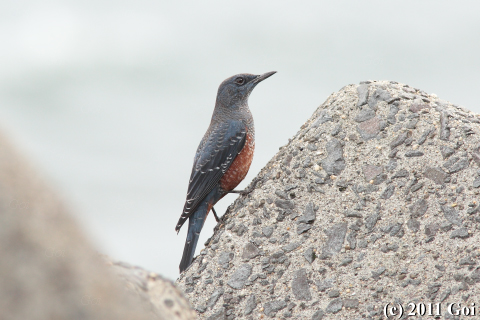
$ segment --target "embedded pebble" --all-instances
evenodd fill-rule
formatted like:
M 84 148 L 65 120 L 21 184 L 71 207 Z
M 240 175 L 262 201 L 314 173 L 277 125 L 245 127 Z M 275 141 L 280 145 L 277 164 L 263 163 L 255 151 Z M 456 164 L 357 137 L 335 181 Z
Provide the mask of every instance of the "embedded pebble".
M 447 176 L 447 175 L 442 169 L 438 168 L 427 167 L 424 172 L 424 176 L 429 179 L 433 180 L 434 182 L 438 184 L 443 185 Z
M 448 116 L 445 112 L 441 112 L 440 121 L 441 126 L 440 131 L 440 139 L 443 140 L 448 141 L 450 136 L 450 130 Z
M 342 172 L 345 167 L 345 161 L 343 155 L 343 147 L 339 140 L 335 139 L 331 139 L 326 145 L 326 150 L 328 155 L 325 159 L 321 161 L 322 166 L 326 172 L 330 175 L 338 175 Z
M 367 89 L 369 88 L 368 84 L 365 84 L 358 86 L 357 89 L 358 98 L 357 107 L 359 107 L 367 103 L 368 99 L 369 90 Z
M 342 308 L 343 306 L 343 302 L 341 298 L 336 298 L 329 303 L 325 310 L 326 313 L 335 313 L 339 312 Z
M 451 232 L 450 238 L 454 239 L 455 238 L 465 238 L 469 237 L 469 234 L 467 229 L 465 228 L 460 228 Z
M 447 146 L 441 146 L 440 149 L 443 159 L 447 159 L 449 157 L 454 154 L 455 150 L 454 149 Z
M 244 315 L 248 315 L 252 313 L 255 308 L 257 307 L 256 297 L 255 295 L 251 295 L 247 298 L 244 311 Z
M 265 303 L 264 308 L 264 313 L 268 316 L 270 316 L 279 311 L 283 309 L 288 306 L 284 300 L 275 300 L 277 301 L 272 301 Z
M 420 157 L 424 155 L 424 153 L 420 151 L 412 150 L 405 152 L 405 157 Z
M 229 286 L 235 289 L 242 289 L 244 286 L 246 282 L 252 271 L 252 265 L 247 264 L 241 265 L 243 266 L 238 267 L 234 274 L 231 277 L 227 283 Z
M 340 223 L 333 226 L 326 230 L 325 231 L 328 238 L 323 248 L 321 256 L 322 259 L 332 256 L 340 252 L 344 242 L 347 230 L 347 223 Z
M 305 269 L 299 269 L 294 273 L 292 283 L 292 291 L 294 295 L 297 300 L 306 301 L 311 300 L 312 298 L 310 291 L 310 286 L 309 288 L 308 280 Z
M 391 96 L 389 92 L 385 90 L 381 89 L 377 89 L 373 94 L 372 93 L 368 99 L 368 103 L 369 107 L 375 110 L 377 109 L 377 103 L 381 101 L 387 101 L 391 99 Z
M 357 130 L 363 140 L 370 140 L 376 138 L 381 129 L 381 127 L 380 118 L 376 117 L 375 117 L 371 119 L 363 122 L 357 125 Z
M 248 260 L 254 258 L 260 254 L 260 251 L 256 245 L 252 243 L 248 243 L 245 247 L 242 254 L 242 258 Z
M 355 116 L 354 121 L 359 122 L 363 122 L 372 119 L 376 115 L 375 111 L 369 108 L 364 108 Z

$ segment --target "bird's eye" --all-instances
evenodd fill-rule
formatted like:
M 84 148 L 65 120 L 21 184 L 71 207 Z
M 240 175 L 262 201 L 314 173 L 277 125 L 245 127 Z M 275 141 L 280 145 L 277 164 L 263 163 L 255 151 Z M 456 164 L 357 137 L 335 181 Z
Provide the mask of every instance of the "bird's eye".
M 240 85 L 244 84 L 244 80 L 245 82 L 244 78 L 240 77 L 239 77 L 235 79 L 235 82 Z

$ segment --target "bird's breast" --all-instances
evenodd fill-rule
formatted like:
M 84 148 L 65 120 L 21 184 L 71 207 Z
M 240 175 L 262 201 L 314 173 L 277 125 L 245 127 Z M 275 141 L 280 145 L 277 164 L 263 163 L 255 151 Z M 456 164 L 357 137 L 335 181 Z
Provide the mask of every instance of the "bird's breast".
M 232 190 L 244 179 L 247 174 L 253 159 L 255 144 L 253 135 L 247 132 L 245 144 L 241 151 L 234 160 L 229 168 L 222 177 L 220 181 L 220 186 L 223 190 L 228 191 Z

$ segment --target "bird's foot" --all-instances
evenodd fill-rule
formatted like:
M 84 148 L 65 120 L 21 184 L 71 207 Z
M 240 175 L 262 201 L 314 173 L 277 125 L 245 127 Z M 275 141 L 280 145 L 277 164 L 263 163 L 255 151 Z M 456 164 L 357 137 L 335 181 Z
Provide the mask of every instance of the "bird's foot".
M 242 190 L 232 190 L 227 193 L 237 193 L 242 195 L 246 195 L 250 193 L 255 189 L 257 184 L 260 180 L 261 179 L 255 178 L 252 182 L 246 189 Z
M 213 213 L 217 223 L 220 221 L 220 220 L 214 208 L 212 207 L 211 209 Z
M 254 190 L 245 189 L 243 190 L 232 190 L 227 193 L 235 193 L 243 195 L 247 195 L 248 194 L 252 191 Z

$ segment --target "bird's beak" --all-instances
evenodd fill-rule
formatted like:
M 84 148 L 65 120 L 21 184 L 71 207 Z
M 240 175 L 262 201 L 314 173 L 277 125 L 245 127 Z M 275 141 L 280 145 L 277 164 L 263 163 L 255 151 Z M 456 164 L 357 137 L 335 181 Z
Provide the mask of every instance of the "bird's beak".
M 250 93 L 257 84 L 266 79 L 272 75 L 276 73 L 276 71 L 271 71 L 273 72 L 268 72 L 261 75 L 259 75 L 248 83 L 247 84 L 247 89 Z
M 268 72 L 258 76 L 254 79 L 253 79 L 252 83 L 256 84 L 255 85 L 271 76 L 277 72 L 275 71 L 271 71 L 273 72 Z

